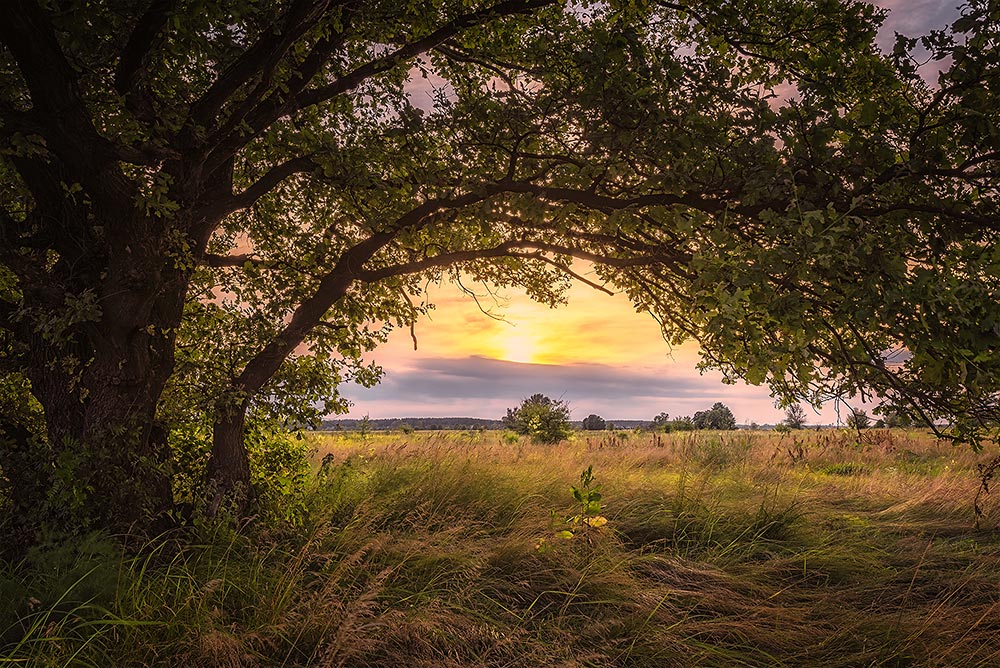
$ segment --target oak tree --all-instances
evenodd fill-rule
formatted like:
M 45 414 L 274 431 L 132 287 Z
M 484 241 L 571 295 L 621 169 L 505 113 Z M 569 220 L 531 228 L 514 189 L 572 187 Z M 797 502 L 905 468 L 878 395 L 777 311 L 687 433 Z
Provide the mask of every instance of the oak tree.
M 342 382 L 376 383 L 379 371 L 362 357 L 394 327 L 411 325 L 426 309 L 426 282 L 451 278 L 525 287 L 531 297 L 554 305 L 571 279 L 627 294 L 637 308 L 658 317 L 668 340 L 698 339 L 708 366 L 808 401 L 854 393 L 876 394 L 929 424 L 948 418 L 957 437 L 977 439 L 996 420 L 1000 357 L 997 159 L 1000 154 L 997 12 L 986 0 L 972 0 L 955 26 L 923 40 L 934 63 L 949 64 L 930 85 L 910 55 L 917 43 L 902 38 L 889 56 L 873 46 L 880 10 L 852 0 L 731 0 L 561 3 L 548 0 L 446 0 L 434 3 L 339 0 L 106 0 L 102 2 L 9 0 L 0 25 L 0 393 L 0 465 L 5 509 L 71 525 L 154 529 L 173 506 L 178 429 L 212 439 L 206 478 L 209 513 L 230 498 L 239 512 L 249 489 L 246 429 L 261 420 L 299 426 L 344 406 L 335 389 Z M 592 262 L 599 281 L 580 276 L 572 261 Z
M 716 402 L 710 409 L 696 412 L 692 418 L 693 425 L 697 429 L 724 430 L 732 430 L 736 429 L 736 420 L 731 410 L 728 406 L 720 402 Z
M 505 426 L 519 434 L 530 436 L 535 441 L 549 444 L 556 443 L 568 437 L 572 432 L 569 421 L 570 409 L 563 400 L 554 400 L 540 392 L 524 399 L 517 407 L 508 409 L 502 420 Z

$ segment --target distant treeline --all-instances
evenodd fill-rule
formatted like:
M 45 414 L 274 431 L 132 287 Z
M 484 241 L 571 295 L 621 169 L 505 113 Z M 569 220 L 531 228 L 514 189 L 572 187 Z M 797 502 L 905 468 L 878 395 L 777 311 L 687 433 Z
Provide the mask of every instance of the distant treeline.
M 334 419 L 324 420 L 320 428 L 323 431 L 358 431 L 364 429 L 375 431 L 387 431 L 411 428 L 417 430 L 498 430 L 506 428 L 502 421 L 478 418 L 460 417 L 408 417 L 406 418 L 360 419 Z M 608 425 L 615 428 L 632 429 L 651 425 L 651 421 L 635 420 L 609 420 Z M 578 429 L 582 428 L 582 421 L 572 421 L 572 426 Z

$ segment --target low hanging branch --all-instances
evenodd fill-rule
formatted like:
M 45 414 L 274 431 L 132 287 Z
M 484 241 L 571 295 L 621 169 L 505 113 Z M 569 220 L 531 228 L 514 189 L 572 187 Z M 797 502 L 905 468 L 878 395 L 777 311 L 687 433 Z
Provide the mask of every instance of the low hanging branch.
M 71 490 L 23 490 L 26 512 L 48 513 L 52 492 L 78 494 L 80 511 L 38 520 L 123 533 L 141 525 L 155 532 L 173 502 L 164 392 L 185 411 L 214 419 L 231 468 L 214 458 L 212 470 L 235 487 L 248 485 L 243 429 L 248 407 L 312 331 L 329 320 L 358 328 L 326 339 L 315 353 L 360 361 L 364 347 L 378 342 L 363 322 L 412 320 L 413 310 L 401 294 L 427 276 L 475 263 L 479 279 L 537 287 L 555 271 L 600 290 L 618 289 L 659 320 L 669 339 L 700 339 L 708 363 L 780 388 L 812 382 L 812 361 L 846 370 L 843 386 L 914 398 L 927 421 L 949 422 L 960 437 L 975 437 L 994 418 L 1000 374 L 997 260 L 997 90 L 985 85 L 997 71 L 996 19 L 988 0 L 969 0 L 962 20 L 934 39 L 943 69 L 935 92 L 900 57 L 886 58 L 876 48 L 877 12 L 863 2 L 763 0 L 737 14 L 730 3 L 588 3 L 585 20 L 576 4 L 549 0 L 477 0 L 437 3 L 372 3 L 342 0 L 88 3 L 9 0 L 0 23 L 5 68 L 0 68 L 0 281 L 5 358 L 29 377 L 53 452 L 71 442 L 82 466 Z M 874 367 L 860 344 L 833 340 L 825 324 L 842 333 L 855 324 L 864 341 L 930 341 L 899 373 Z M 220 386 L 215 344 L 232 352 L 230 403 L 192 394 L 200 381 Z M 198 296 L 227 289 L 256 298 L 252 319 L 231 303 L 199 313 Z M 416 61 L 435 79 L 433 98 L 416 109 Z M 779 74 L 808 94 L 793 102 L 771 96 Z M 598 264 L 609 286 L 573 271 L 573 258 Z M 206 253 L 221 228 L 248 246 Z M 219 270 L 253 264 L 254 271 L 194 271 L 190 259 Z M 38 472 L 51 472 L 55 462 L 38 460 Z M 783 365 L 802 374 L 776 378 Z

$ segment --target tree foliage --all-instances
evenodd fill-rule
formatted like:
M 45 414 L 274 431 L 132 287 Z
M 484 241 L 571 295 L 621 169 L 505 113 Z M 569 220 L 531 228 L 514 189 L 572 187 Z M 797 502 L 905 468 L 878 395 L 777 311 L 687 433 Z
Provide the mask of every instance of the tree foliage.
M 732 412 L 727 406 L 720 402 L 716 402 L 711 409 L 696 412 L 691 420 L 696 429 L 727 430 L 732 430 L 736 429 L 736 420 Z
M 600 431 L 605 430 L 607 425 L 605 420 L 600 416 L 596 414 L 589 414 L 582 422 L 582 426 L 584 430 L 593 431 Z
M 849 1 L 561 2 L 542 0 L 446 0 L 434 3 L 309 0 L 176 2 L 165 0 L 48 3 L 10 0 L 0 25 L 0 361 L 6 383 L 30 389 L 41 420 L 5 408 L 0 453 L 6 507 L 19 504 L 72 527 L 159 528 L 174 506 L 177 429 L 212 434 L 203 488 L 211 514 L 229 497 L 241 511 L 251 491 L 251 467 L 244 436 L 263 426 L 297 426 L 346 407 L 336 390 L 342 382 L 377 383 L 380 371 L 363 358 L 395 327 L 411 325 L 428 307 L 423 290 L 429 281 L 457 279 L 523 286 L 538 301 L 556 305 L 573 277 L 627 297 L 658 319 L 669 342 L 697 338 L 707 366 L 770 388 L 788 400 L 876 395 L 928 425 L 947 420 L 953 437 L 977 442 L 996 425 L 1000 384 L 1000 264 L 996 178 L 1000 148 L 1000 18 L 988 0 L 970 0 L 957 24 L 922 40 L 940 76 L 929 86 L 912 54 L 917 41 L 901 37 L 891 55 L 874 48 L 879 9 Z M 596 282 L 572 269 L 574 259 L 595 265 Z
M 653 430 L 658 431 L 663 431 L 668 433 L 674 431 L 692 431 L 696 428 L 694 424 L 693 419 L 689 416 L 681 416 L 671 419 L 668 413 L 662 412 L 653 418 L 652 423 Z
M 911 418 L 905 414 L 898 412 L 892 411 L 884 414 L 884 423 L 887 428 L 907 428 L 913 426 Z
M 570 410 L 564 401 L 552 399 L 542 394 L 536 394 L 524 399 L 517 408 L 508 408 L 503 421 L 506 427 L 520 434 L 529 436 L 540 443 L 556 443 L 568 437 L 572 432 L 569 421 Z

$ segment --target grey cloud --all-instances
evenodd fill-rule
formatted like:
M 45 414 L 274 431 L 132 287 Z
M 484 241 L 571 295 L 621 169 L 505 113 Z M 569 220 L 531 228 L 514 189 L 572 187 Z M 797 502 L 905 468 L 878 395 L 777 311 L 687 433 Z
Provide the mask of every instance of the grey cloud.
M 716 388 L 720 381 L 706 377 L 670 377 L 662 374 L 644 373 L 597 364 L 576 364 L 563 366 L 517 363 L 476 356 L 462 359 L 433 359 L 420 361 L 416 369 L 404 372 L 389 372 L 383 383 L 386 387 L 410 397 L 419 396 L 429 399 L 454 396 L 473 397 L 495 397 L 499 395 L 521 396 L 525 393 L 541 392 L 553 395 L 573 394 L 577 395 L 626 393 L 636 397 L 701 394 L 709 388 Z
M 384 417 L 407 415 L 466 415 L 474 417 L 496 417 L 525 397 L 537 392 L 568 401 L 577 420 L 591 412 L 621 418 L 648 419 L 662 410 L 675 415 L 688 414 L 708 407 L 716 401 L 723 401 L 734 408 L 738 418 L 761 420 L 769 416 L 759 416 L 762 402 L 770 403 L 767 390 L 743 385 L 724 385 L 718 374 L 693 375 L 685 369 L 685 375 L 676 375 L 670 368 L 642 370 L 620 368 L 598 364 L 548 365 L 517 363 L 476 356 L 458 359 L 439 358 L 418 360 L 412 369 L 388 369 L 381 384 L 369 390 L 345 386 L 341 391 L 356 403 L 355 413 Z

